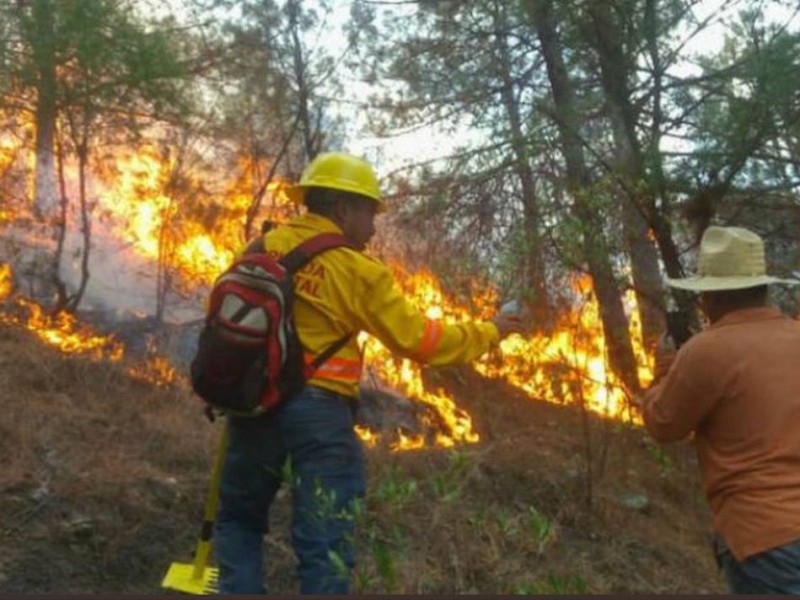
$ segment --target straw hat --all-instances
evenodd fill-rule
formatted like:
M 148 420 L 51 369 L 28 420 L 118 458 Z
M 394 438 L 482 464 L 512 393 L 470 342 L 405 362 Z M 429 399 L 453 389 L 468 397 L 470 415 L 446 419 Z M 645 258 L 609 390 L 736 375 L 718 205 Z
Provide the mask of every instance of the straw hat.
M 666 279 L 667 285 L 677 288 L 699 292 L 733 290 L 760 286 L 773 283 L 781 283 L 793 285 L 800 284 L 800 281 L 781 279 L 767 275 L 763 240 L 756 234 L 744 228 L 711 226 L 705 230 L 701 241 L 696 275 L 680 279 Z

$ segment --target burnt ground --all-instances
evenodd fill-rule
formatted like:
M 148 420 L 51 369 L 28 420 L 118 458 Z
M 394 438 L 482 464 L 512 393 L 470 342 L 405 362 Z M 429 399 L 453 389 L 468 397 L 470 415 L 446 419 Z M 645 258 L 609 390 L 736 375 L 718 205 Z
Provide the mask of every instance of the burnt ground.
M 718 593 L 724 591 L 708 547 L 710 526 L 691 448 L 684 446 L 661 449 L 651 444 L 640 428 L 583 415 L 579 410 L 530 401 L 517 391 L 460 368 L 439 370 L 428 375 L 449 389 L 472 416 L 482 441 L 458 448 L 392 453 L 384 445 L 368 450 L 370 492 L 358 532 L 360 558 L 354 588 L 359 593 Z M 102 364 L 59 354 L 20 329 L 0 325 L 0 388 L 4 390 L 0 422 L 0 593 L 158 593 L 161 579 L 172 561 L 190 562 L 202 516 L 202 507 L 219 424 L 208 424 L 197 402 L 183 386 L 163 389 L 131 379 L 119 364 Z M 298 592 L 288 531 L 289 493 L 280 495 L 272 516 L 272 534 L 265 539 L 270 592 L 285 594 Z

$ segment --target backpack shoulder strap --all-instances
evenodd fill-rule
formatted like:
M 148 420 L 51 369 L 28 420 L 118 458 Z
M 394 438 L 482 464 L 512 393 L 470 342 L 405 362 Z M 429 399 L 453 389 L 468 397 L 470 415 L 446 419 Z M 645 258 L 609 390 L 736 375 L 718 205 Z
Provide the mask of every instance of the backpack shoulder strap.
M 285 255 L 279 261 L 289 273 L 294 273 L 301 268 L 317 255 L 328 250 L 339 247 L 347 247 L 355 249 L 354 244 L 344 234 L 332 233 L 325 233 L 313 237 L 305 241 Z M 313 375 L 313 371 L 317 369 L 352 339 L 353 333 L 347 333 L 338 339 L 315 358 L 306 368 L 306 377 Z
M 334 233 L 323 233 L 315 236 L 305 241 L 282 257 L 279 262 L 286 269 L 291 273 L 295 273 L 317 255 L 328 250 L 339 247 L 347 247 L 355 249 L 354 245 L 347 237 L 342 234 Z

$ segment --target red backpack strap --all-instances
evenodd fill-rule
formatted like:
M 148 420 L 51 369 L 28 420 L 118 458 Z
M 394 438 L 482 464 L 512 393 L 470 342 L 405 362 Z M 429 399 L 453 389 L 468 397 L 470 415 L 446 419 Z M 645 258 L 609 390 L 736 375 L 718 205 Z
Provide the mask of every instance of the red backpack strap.
M 339 247 L 347 247 L 355 250 L 353 242 L 348 238 L 342 234 L 334 233 L 326 233 L 317 235 L 305 241 L 282 257 L 279 261 L 281 265 L 291 273 L 293 273 L 299 270 L 318 254 L 331 249 Z

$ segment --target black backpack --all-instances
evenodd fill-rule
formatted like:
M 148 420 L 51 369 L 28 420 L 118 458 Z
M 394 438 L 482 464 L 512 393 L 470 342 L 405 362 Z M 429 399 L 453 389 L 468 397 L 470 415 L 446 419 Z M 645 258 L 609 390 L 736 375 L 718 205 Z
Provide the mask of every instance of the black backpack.
M 304 242 L 280 259 L 273 258 L 265 252 L 260 238 L 250 244 L 244 254 L 217 278 L 211 291 L 205 325 L 199 337 L 196 353 L 191 363 L 191 380 L 194 391 L 209 405 L 226 413 L 254 416 L 271 410 L 301 390 L 310 375 L 348 342 L 352 334 L 345 335 L 316 357 L 311 364 L 305 366 L 302 348 L 295 328 L 293 306 L 294 300 L 293 275 L 318 254 L 337 247 L 355 247 L 343 234 L 328 233 L 318 235 Z

